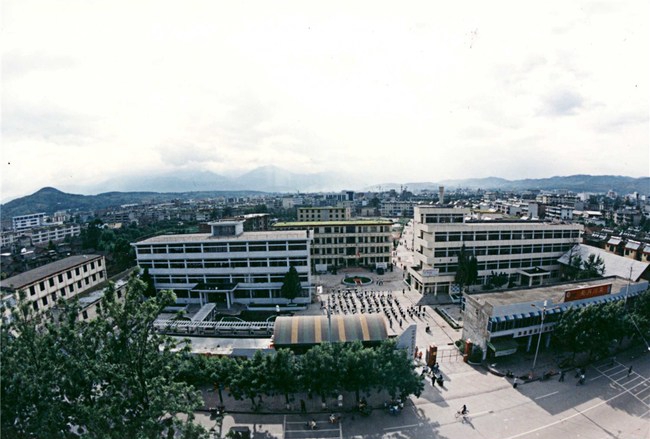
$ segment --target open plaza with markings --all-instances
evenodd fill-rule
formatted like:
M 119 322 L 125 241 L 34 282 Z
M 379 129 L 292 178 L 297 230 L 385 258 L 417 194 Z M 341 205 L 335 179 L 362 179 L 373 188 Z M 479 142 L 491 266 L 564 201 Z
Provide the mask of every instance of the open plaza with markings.
M 323 410 L 319 401 L 307 401 L 307 411 L 303 413 L 293 407 L 284 411 L 283 396 L 265 397 L 267 409 L 259 413 L 250 413 L 250 405 L 245 401 L 226 403 L 226 414 L 221 426 L 203 412 L 197 412 L 197 420 L 208 429 L 213 429 L 216 437 L 224 437 L 233 425 L 249 426 L 253 438 L 303 439 L 346 438 L 419 439 L 423 438 L 540 439 L 580 438 L 585 439 L 618 438 L 635 439 L 650 438 L 650 353 L 643 347 L 635 347 L 620 353 L 614 358 L 590 364 L 585 368 L 585 384 L 579 385 L 574 369 L 567 372 L 562 382 L 557 374 L 548 379 L 521 383 L 514 388 L 512 378 L 495 375 L 483 366 L 466 364 L 453 343 L 461 337 L 461 330 L 452 328 L 433 308 L 437 306 L 458 314 L 458 306 L 439 300 L 435 303 L 405 285 L 399 264 L 408 259 L 408 252 L 401 243 L 395 255 L 396 267 L 380 277 L 370 274 L 375 282 L 362 290 L 393 295 L 403 308 L 423 306 L 425 312 L 404 318 L 403 327 L 413 324 L 417 326 L 416 344 L 420 350 L 434 344 L 438 347 L 438 360 L 444 380 L 443 387 L 426 378 L 424 392 L 418 397 L 411 397 L 396 415 L 377 404 L 368 416 L 362 416 L 348 403 L 341 409 L 332 398 Z M 321 297 L 305 314 L 322 314 L 331 294 L 346 287 L 340 282 L 345 274 L 317 276 L 316 283 L 323 287 Z M 517 354 L 520 370 L 530 369 L 532 354 Z M 552 355 L 542 351 L 538 364 L 553 365 Z M 400 335 L 399 322 L 393 322 L 392 334 Z M 464 404 L 470 412 L 465 416 L 456 416 Z M 331 412 L 341 417 L 334 424 L 328 418 Z M 269 409 L 276 397 L 278 410 Z M 310 428 L 309 421 L 314 421 L 316 428 Z

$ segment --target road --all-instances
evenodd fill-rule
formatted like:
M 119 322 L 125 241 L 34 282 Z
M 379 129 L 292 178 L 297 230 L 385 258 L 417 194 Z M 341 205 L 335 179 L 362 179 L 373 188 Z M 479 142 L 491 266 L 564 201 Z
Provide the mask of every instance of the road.
M 586 385 L 579 386 L 571 374 L 563 383 L 556 378 L 519 385 L 515 390 L 508 380 L 490 374 L 461 362 L 448 365 L 444 371 L 447 377 L 444 390 L 429 384 L 420 398 L 413 398 L 400 415 L 392 416 L 382 410 L 376 410 L 368 417 L 345 413 L 339 424 L 328 424 L 326 413 L 314 415 L 286 414 L 253 415 L 249 414 L 229 415 L 224 419 L 223 436 L 234 425 L 249 425 L 254 433 L 253 437 L 268 439 L 348 438 L 417 439 L 425 438 L 492 439 L 548 439 L 571 438 L 592 439 L 610 438 L 650 439 L 650 354 L 629 361 L 597 364 L 588 368 Z M 470 411 L 468 422 L 462 422 L 453 415 L 465 403 Z M 199 413 L 196 419 L 209 429 L 215 423 L 206 416 Z M 318 429 L 313 432 L 305 424 L 311 417 L 317 421 Z M 628 365 L 633 365 L 633 371 L 628 375 Z

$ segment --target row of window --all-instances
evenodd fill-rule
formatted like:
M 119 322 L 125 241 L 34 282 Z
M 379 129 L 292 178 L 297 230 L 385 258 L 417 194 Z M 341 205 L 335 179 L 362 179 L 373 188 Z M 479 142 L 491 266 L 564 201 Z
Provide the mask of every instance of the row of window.
M 326 257 L 314 258 L 312 262 L 316 265 L 321 264 L 331 264 L 346 265 L 346 261 L 349 259 L 340 258 L 337 254 L 332 257 Z M 363 257 L 359 259 L 359 264 L 366 265 L 364 264 L 383 263 L 389 263 L 389 257 Z
M 428 224 L 439 223 L 464 223 L 464 214 L 459 214 L 425 214 L 420 216 L 420 222 Z
M 103 279 L 104 273 L 102 271 L 75 283 L 70 284 L 66 287 L 62 287 L 61 289 L 41 298 L 39 304 L 39 300 L 33 300 L 32 305 L 34 310 L 38 311 L 40 306 L 45 307 L 50 303 L 55 304 L 59 297 L 65 298 L 69 294 L 74 296 L 75 290 L 75 284 L 77 290 L 81 290 L 84 286 L 89 286 L 91 281 L 94 283 L 99 279 Z M 30 287 L 30 295 L 35 295 L 35 290 L 33 293 Z
M 280 298 L 281 296 L 279 289 L 238 289 L 233 293 L 234 299 L 257 299 Z M 178 299 L 200 299 L 201 293 L 196 291 L 184 290 L 178 290 L 174 290 Z M 225 294 L 221 293 L 208 293 L 207 301 L 225 302 Z
M 365 226 L 347 225 L 345 226 L 319 227 L 314 228 L 315 233 L 324 234 L 345 234 L 372 233 L 390 233 L 390 226 Z
M 307 266 L 307 257 L 291 257 L 285 258 L 266 258 L 214 259 L 182 260 L 155 260 L 151 261 L 143 260 L 139 261 L 140 268 L 159 269 L 201 269 L 224 268 L 257 268 L 280 267 L 301 266 Z
M 88 264 L 84 264 L 81 268 L 77 266 L 74 270 L 70 270 L 64 273 L 60 273 L 57 275 L 44 280 L 38 283 L 38 288 L 41 293 L 47 289 L 46 283 L 50 287 L 55 287 L 57 280 L 59 284 L 64 283 L 64 279 L 71 280 L 73 277 L 73 271 L 75 276 L 80 276 L 82 271 L 87 274 L 88 270 L 95 270 L 95 264 L 98 268 L 102 266 L 101 258 L 96 261 L 92 261 Z M 32 284 L 29 288 L 30 295 L 36 295 L 36 288 L 37 284 Z M 100 274 L 103 276 L 103 273 Z
M 171 275 L 151 274 L 155 284 L 194 284 L 198 283 L 221 284 L 254 283 L 282 283 L 284 279 L 284 274 L 265 274 L 243 275 Z M 308 274 L 299 274 L 300 282 L 308 282 Z
M 500 230 L 490 231 L 435 232 L 435 242 L 454 242 L 489 241 L 524 240 L 538 239 L 536 240 L 549 239 L 570 239 L 579 238 L 580 234 L 580 230 L 559 229 L 561 230 L 529 230 L 507 231 Z
M 385 243 L 389 241 L 389 236 L 359 236 L 357 237 L 351 236 L 347 237 L 319 238 L 314 238 L 314 245 L 325 244 L 345 244 L 368 243 Z
M 499 246 L 466 247 L 466 251 L 476 256 L 497 255 L 511 255 L 535 253 L 564 253 L 570 250 L 574 244 L 570 243 L 561 243 L 559 244 L 547 244 L 513 245 L 507 244 Z M 460 251 L 460 248 L 439 248 L 434 250 L 434 257 L 438 258 L 445 257 L 456 257 Z
M 324 248 L 313 248 L 313 255 L 328 255 L 333 254 L 344 255 L 342 254 L 350 255 L 354 255 L 358 254 L 361 255 L 365 254 L 390 253 L 390 247 L 386 247 L 361 247 L 357 249 L 353 247 L 351 248 L 342 248 L 344 247 L 334 248 L 330 247 Z
M 503 331 L 518 329 L 518 328 L 539 327 L 541 323 L 541 317 L 536 315 L 536 316 L 506 320 L 502 318 L 499 319 L 503 321 L 497 322 L 495 318 L 488 321 L 488 332 L 493 333 Z M 554 313 L 552 314 L 546 313 L 544 320 L 545 324 L 555 323 L 560 321 L 562 314 L 560 313 Z
M 546 266 L 553 266 L 558 264 L 556 257 L 551 257 L 547 258 L 529 258 L 513 260 L 508 259 L 500 261 L 479 261 L 477 264 L 478 271 L 491 270 L 498 270 L 522 268 L 528 268 Z M 455 273 L 458 268 L 458 263 L 449 263 L 447 264 L 436 264 L 435 268 L 439 269 L 439 273 Z
M 304 242 L 277 242 L 254 242 L 220 243 L 178 244 L 138 245 L 137 248 L 138 254 L 158 254 L 179 253 L 183 254 L 188 253 L 221 253 L 244 252 L 262 252 L 287 251 L 307 251 L 307 244 Z

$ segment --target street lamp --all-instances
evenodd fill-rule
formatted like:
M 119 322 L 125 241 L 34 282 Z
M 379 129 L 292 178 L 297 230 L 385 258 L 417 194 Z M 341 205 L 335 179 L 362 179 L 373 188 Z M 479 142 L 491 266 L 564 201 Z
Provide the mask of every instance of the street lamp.
M 532 367 L 531 374 L 534 374 L 534 372 L 536 365 L 542 335 L 545 315 L 547 304 L 549 301 L 545 300 L 541 309 L 541 319 L 539 335 Z M 539 306 L 535 304 L 530 305 L 534 307 L 539 308 Z

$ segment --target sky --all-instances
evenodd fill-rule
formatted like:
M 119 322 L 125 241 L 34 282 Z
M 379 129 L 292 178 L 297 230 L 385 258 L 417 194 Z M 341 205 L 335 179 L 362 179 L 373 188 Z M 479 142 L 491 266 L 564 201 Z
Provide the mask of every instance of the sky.
M 579 174 L 650 176 L 649 107 L 650 1 L 461 1 L 457 2 L 407 1 L 279 1 L 3 0 L 1 14 L 2 97 L 1 130 L 2 151 L 1 198 L 5 201 L 50 186 L 69 192 L 88 194 L 112 190 L 107 182 L 136 175 L 207 171 L 234 176 L 261 166 L 272 165 L 296 172 L 343 172 L 369 183 L 433 181 L 492 176 L 513 179 Z

